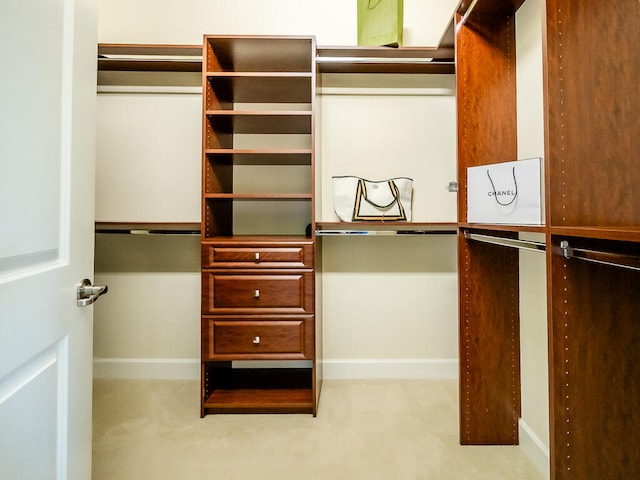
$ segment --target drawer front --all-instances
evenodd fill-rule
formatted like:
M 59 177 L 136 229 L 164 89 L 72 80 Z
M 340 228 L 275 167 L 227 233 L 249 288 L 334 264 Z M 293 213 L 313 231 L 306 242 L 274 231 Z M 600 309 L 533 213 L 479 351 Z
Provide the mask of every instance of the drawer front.
M 313 245 L 302 245 L 282 247 L 239 247 L 202 244 L 202 268 L 313 268 Z
M 209 317 L 203 320 L 203 336 L 207 341 L 203 348 L 203 357 L 212 360 L 245 359 L 300 359 L 311 358 L 312 338 L 307 339 L 307 324 L 312 324 L 312 317 L 306 318 L 261 320 L 251 319 L 241 319 L 229 320 Z
M 272 313 L 307 314 L 313 313 L 313 274 L 309 272 L 286 274 L 249 274 L 245 275 L 223 274 L 212 272 L 203 272 L 202 285 L 202 313 Z

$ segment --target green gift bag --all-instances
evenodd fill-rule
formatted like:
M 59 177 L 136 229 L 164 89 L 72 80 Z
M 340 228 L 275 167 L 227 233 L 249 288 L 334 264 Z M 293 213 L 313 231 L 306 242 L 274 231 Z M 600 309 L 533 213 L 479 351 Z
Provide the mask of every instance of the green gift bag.
M 358 46 L 390 46 L 397 47 L 402 45 L 403 29 L 403 0 L 358 0 L 357 8 L 358 18 Z

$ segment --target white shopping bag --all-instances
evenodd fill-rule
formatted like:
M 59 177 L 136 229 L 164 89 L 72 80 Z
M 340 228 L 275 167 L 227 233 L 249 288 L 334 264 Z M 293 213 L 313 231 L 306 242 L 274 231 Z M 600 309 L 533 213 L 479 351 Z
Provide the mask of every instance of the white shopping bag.
M 541 157 L 523 160 L 505 162 L 467 168 L 467 222 L 475 223 L 534 225 L 544 225 L 544 208 L 542 188 L 543 182 L 543 163 Z

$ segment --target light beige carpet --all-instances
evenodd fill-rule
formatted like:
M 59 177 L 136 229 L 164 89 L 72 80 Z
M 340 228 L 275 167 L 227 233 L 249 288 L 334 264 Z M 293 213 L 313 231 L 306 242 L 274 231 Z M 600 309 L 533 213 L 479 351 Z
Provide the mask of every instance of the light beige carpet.
M 166 480 L 205 479 L 228 480 L 268 479 L 337 480 L 347 479 L 388 480 L 456 480 L 460 479 L 481 480 L 539 480 L 545 478 L 533 466 L 518 447 L 461 447 L 458 442 L 457 383 L 453 381 L 394 380 L 366 381 L 324 381 L 318 416 L 304 415 L 211 415 L 201 419 L 199 415 L 199 381 L 96 380 L 94 386 L 94 435 L 93 480 Z

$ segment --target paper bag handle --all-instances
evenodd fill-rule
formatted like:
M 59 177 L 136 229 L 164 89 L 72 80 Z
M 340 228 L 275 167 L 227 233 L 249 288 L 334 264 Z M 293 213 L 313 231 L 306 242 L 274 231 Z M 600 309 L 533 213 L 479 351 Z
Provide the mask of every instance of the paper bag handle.
M 507 203 L 502 203 L 499 199 L 496 191 L 495 186 L 491 177 L 489 170 L 486 171 L 488 177 L 491 184 L 494 195 L 494 198 L 497 203 L 502 206 L 508 206 L 512 204 L 516 200 L 518 193 L 518 187 L 516 178 L 515 173 L 515 167 L 512 168 L 512 173 L 514 181 L 515 189 L 515 193 L 511 201 Z

